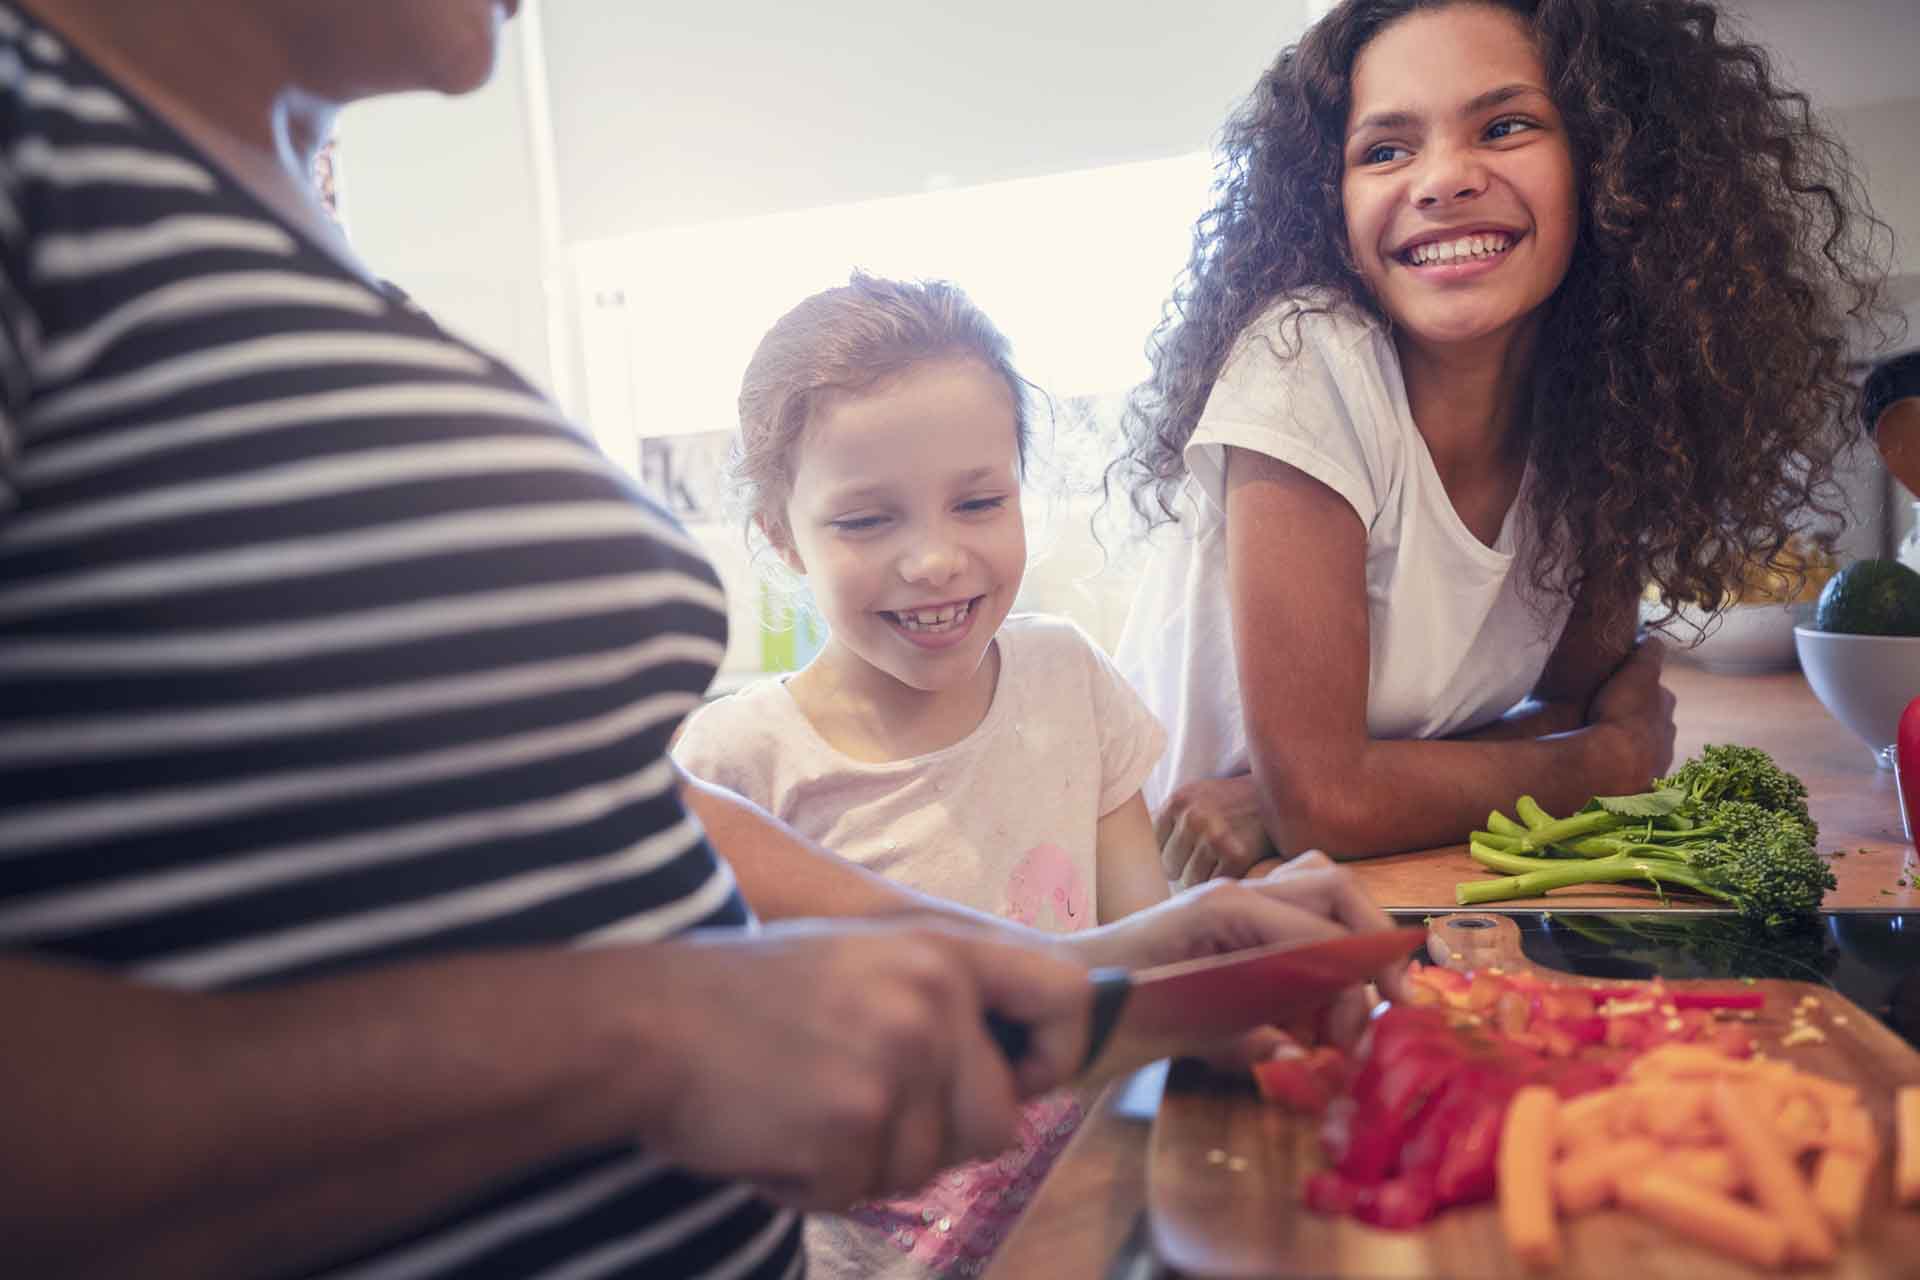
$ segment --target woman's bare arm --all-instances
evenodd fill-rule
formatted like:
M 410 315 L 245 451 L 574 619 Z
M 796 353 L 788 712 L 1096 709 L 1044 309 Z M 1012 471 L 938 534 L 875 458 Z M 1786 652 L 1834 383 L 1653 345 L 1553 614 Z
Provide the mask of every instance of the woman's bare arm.
M 224 996 L 182 994 L 16 956 L 0 956 L 0 1008 L 6 1012 L 8 1048 L 0 1057 L 0 1178 L 9 1188 L 0 1209 L 0 1234 L 25 1272 L 45 1274 L 248 1274 L 350 1247 L 451 1203 L 513 1169 L 634 1131 L 643 1125 L 648 1081 L 635 1077 L 630 1013 L 614 981 L 609 953 L 554 952 L 457 959 L 267 993 Z
M 1228 568 L 1236 644 L 1252 760 L 1266 831 L 1279 850 L 1324 849 L 1336 857 L 1356 857 L 1458 842 L 1496 805 L 1528 792 L 1549 809 L 1574 807 L 1596 792 L 1632 790 L 1663 765 L 1657 658 L 1613 699 L 1608 718 L 1545 736 L 1431 741 L 1376 741 L 1366 731 L 1370 637 L 1364 583 L 1365 529 L 1349 505 L 1329 488 L 1284 463 L 1246 450 L 1232 450 L 1228 470 Z M 1563 648 L 1544 687 L 1562 718 L 1604 659 L 1601 618 L 1589 616 Z M 1276 549 L 1284 549 L 1289 574 L 1272 573 Z M 1664 716 L 1669 753 L 1671 740 L 1670 699 Z

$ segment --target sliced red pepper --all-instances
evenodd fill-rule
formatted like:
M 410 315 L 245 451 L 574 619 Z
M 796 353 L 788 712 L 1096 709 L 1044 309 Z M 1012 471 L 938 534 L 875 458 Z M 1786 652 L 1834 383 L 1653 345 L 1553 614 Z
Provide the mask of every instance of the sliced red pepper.
M 1359 1189 L 1351 1213 L 1361 1221 L 1386 1229 L 1410 1229 L 1431 1220 L 1438 1208 L 1431 1177 L 1423 1172 L 1413 1172 Z
M 1291 1056 L 1278 1056 L 1255 1063 L 1251 1069 L 1258 1089 L 1263 1098 L 1299 1111 L 1317 1113 L 1327 1106 L 1331 1093 L 1304 1053 Z
M 1512 1081 L 1484 1096 L 1454 1137 L 1434 1175 L 1435 1195 L 1439 1206 L 1474 1203 L 1493 1197 L 1496 1187 L 1498 1146 L 1507 1106 L 1519 1083 Z
M 1304 1186 L 1304 1201 L 1308 1208 L 1316 1213 L 1345 1216 L 1353 1214 L 1362 1185 L 1333 1168 L 1316 1172 L 1309 1176 Z
M 1683 991 L 1668 993 L 1668 1001 L 1680 1010 L 1759 1010 L 1765 1006 L 1765 993 L 1757 991 L 1717 992 Z

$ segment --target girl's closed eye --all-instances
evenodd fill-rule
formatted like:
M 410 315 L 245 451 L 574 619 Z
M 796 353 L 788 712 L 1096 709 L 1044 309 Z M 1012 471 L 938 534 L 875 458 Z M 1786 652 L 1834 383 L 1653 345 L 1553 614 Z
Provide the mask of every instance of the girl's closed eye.
M 1006 494 L 968 499 L 960 503 L 958 508 L 963 514 L 983 514 L 1004 509 L 1007 501 Z
M 828 527 L 842 534 L 854 534 L 870 532 L 883 526 L 888 520 L 889 516 L 878 514 L 836 518 L 828 521 Z

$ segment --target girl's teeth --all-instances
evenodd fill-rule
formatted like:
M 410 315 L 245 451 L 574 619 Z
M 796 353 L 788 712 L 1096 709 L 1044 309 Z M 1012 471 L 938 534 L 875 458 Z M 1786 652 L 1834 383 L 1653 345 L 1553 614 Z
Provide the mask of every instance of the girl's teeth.
M 1487 257 L 1504 251 L 1510 246 L 1511 240 L 1503 233 L 1483 233 L 1464 237 L 1448 242 L 1432 242 L 1417 246 L 1408 255 L 1414 265 Z
M 971 602 L 955 606 L 949 606 L 936 610 L 901 612 L 895 615 L 904 629 L 919 631 L 951 629 L 965 620 L 970 610 Z

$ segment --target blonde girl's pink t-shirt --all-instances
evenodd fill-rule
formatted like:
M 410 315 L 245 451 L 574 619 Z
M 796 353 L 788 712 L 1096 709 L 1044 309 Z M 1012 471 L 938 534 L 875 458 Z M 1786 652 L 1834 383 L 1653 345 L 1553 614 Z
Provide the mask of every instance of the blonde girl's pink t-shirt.
M 981 724 L 961 742 L 923 756 L 880 764 L 851 760 L 820 738 L 781 679 L 770 679 L 707 705 L 690 719 L 673 753 L 690 774 L 737 791 L 824 847 L 913 888 L 1050 932 L 1072 932 L 1098 923 L 1096 851 L 1098 821 L 1137 793 L 1164 747 L 1163 729 L 1106 656 L 1070 621 L 1037 615 L 1013 615 L 997 635 L 1001 664 L 994 700 Z M 857 1206 L 847 1215 L 817 1215 L 807 1226 L 813 1275 L 899 1278 L 977 1275 L 1080 1121 L 1079 1102 L 1065 1092 L 1035 1100 L 1023 1110 L 1017 1147 L 997 1158 L 945 1171 L 913 1196 Z

